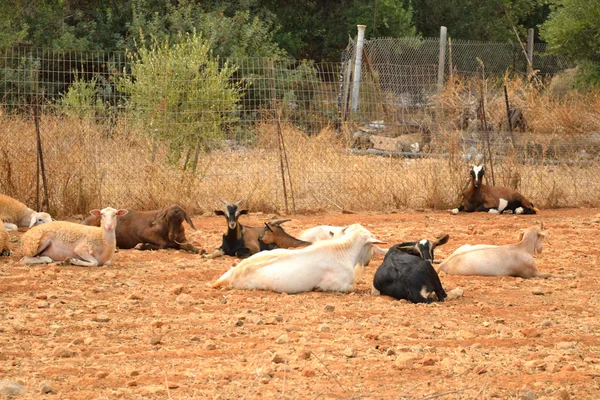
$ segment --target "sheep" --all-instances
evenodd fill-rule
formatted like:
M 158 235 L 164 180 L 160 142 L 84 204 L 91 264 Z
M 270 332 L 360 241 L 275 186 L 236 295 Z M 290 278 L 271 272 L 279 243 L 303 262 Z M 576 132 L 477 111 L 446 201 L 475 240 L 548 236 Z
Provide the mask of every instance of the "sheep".
M 405 299 L 413 303 L 431 303 L 432 292 L 436 296 L 438 301 L 444 301 L 447 295 L 435 270 L 432 265 L 434 258 L 434 249 L 438 246 L 447 243 L 450 235 L 442 234 L 435 241 L 423 240 L 416 242 L 407 242 L 395 245 L 388 250 L 383 262 L 374 275 L 372 295 L 384 294 L 397 299 Z
M 108 206 L 102 210 L 93 209 L 90 213 L 97 216 L 101 215 L 101 228 L 61 221 L 50 222 L 32 228 L 23 235 L 21 244 L 23 257 L 22 261 L 26 264 L 50 263 L 56 261 L 66 261 L 74 265 L 87 266 L 109 265 L 116 248 L 115 230 L 117 223 L 117 216 L 124 216 L 128 211 L 124 209 L 117 210 Z
M 31 209 L 19 201 L 9 196 L 0 194 L 0 217 L 4 222 L 3 224 L 7 231 L 13 231 L 18 229 L 18 227 L 32 227 L 44 223 L 51 222 L 52 220 L 51 216 L 47 213 L 43 212 L 37 212 Z
M 517 214 L 535 214 L 539 211 L 532 203 L 519 193 L 512 189 L 507 187 L 489 186 L 482 183 L 482 179 L 485 171 L 483 165 L 477 166 L 473 165 L 470 173 L 471 179 L 467 188 L 463 193 L 463 203 L 457 208 L 451 210 L 451 214 L 457 214 L 462 211 L 469 212 L 473 212 L 477 211 L 495 214 L 501 213 L 507 211 L 511 211 Z
M 239 217 L 248 213 L 248 209 L 240 207 L 246 201 L 240 200 L 232 205 L 224 200 L 220 200 L 226 205 L 226 210 L 215 210 L 215 215 L 225 216 L 228 224 L 227 232 L 223 236 L 221 245 L 214 253 L 204 256 L 211 259 L 225 255 L 243 258 L 250 256 L 264 250 L 271 250 L 276 248 L 275 244 L 266 244 L 261 242 L 259 238 L 266 228 L 262 227 L 255 227 L 242 225 L 238 221 Z M 276 226 L 290 220 L 278 220 L 267 223 L 271 226 Z
M 374 244 L 383 242 L 373 237 L 369 231 L 359 225 L 349 227 L 346 234 L 339 238 L 315 243 L 310 246 L 298 249 L 277 249 L 267 252 L 258 253 L 244 260 L 221 276 L 212 286 L 217 287 L 232 287 L 238 289 L 252 289 L 271 290 L 277 292 L 296 293 L 314 290 L 348 292 L 354 290 L 354 267 L 358 261 L 361 254 Z
M 279 225 L 270 225 L 267 223 L 265 223 L 265 228 L 259 237 L 260 244 L 269 245 L 274 245 L 278 248 L 292 248 L 303 247 L 311 245 L 313 243 L 306 241 L 300 240 L 290 235 Z M 279 223 L 286 222 L 290 220 L 284 220 Z
M 456 250 L 439 265 L 438 270 L 453 275 L 509 276 L 525 278 L 539 277 L 548 278 L 551 274 L 542 273 L 536 268 L 534 255 L 541 253 L 543 246 L 543 240 L 549 235 L 542 227 L 532 226 L 521 232 L 518 243 L 500 246 L 490 245 L 463 245 Z
M 177 204 L 173 204 L 160 210 L 142 211 L 128 210 L 127 214 L 119 217 L 116 229 L 116 244 L 119 249 L 157 250 L 170 248 L 183 250 L 198 254 L 202 254 L 205 250 L 200 250 L 187 241 L 183 224 L 184 219 L 195 231 L 195 226 L 186 212 L 182 207 Z M 100 227 L 101 217 L 94 215 L 89 215 L 81 224 Z
M 10 240 L 9 235 L 1 219 L 0 220 L 0 256 L 9 256 L 12 254 L 10 246 Z

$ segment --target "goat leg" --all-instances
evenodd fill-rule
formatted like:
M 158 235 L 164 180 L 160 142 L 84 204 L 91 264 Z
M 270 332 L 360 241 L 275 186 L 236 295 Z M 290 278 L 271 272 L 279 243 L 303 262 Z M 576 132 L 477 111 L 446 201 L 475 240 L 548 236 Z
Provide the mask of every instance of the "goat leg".
M 204 254 L 207 252 L 203 249 L 199 249 L 194 246 L 190 243 L 178 243 L 179 247 L 179 249 L 191 252 L 197 254 Z
M 155 245 L 150 243 L 138 243 L 134 248 L 134 249 L 141 250 L 159 250 L 161 247 Z

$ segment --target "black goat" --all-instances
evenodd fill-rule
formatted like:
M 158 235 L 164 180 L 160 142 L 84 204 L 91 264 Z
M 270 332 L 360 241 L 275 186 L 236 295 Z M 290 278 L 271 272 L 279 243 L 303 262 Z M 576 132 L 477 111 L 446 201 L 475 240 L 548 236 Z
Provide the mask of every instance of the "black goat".
M 532 203 L 519 193 L 509 187 L 489 186 L 482 183 L 482 179 L 485 171 L 483 165 L 479 166 L 473 165 L 470 172 L 471 180 L 467 188 L 463 193 L 463 203 L 459 207 L 452 210 L 453 215 L 462 211 L 469 212 L 473 212 L 477 211 L 498 214 L 509 210 L 517 214 L 536 214 L 537 210 Z
M 382 264 L 376 272 L 373 281 L 373 287 L 382 294 L 398 299 L 405 299 L 415 303 L 432 303 L 430 296 L 433 291 L 437 297 L 438 301 L 444 301 L 447 295 L 432 264 L 434 257 L 434 249 L 439 245 L 446 244 L 450 235 L 442 234 L 435 241 L 423 240 L 416 242 L 408 242 L 395 245 L 389 249 Z
M 126 215 L 117 217 L 118 222 L 116 228 L 116 244 L 118 248 L 123 249 L 154 250 L 171 248 L 184 250 L 199 254 L 205 252 L 187 242 L 183 221 L 187 222 L 195 231 L 196 229 L 185 210 L 177 204 L 173 204 L 160 210 L 148 211 L 140 211 L 130 210 Z M 82 225 L 100 226 L 100 217 L 91 215 L 82 221 Z
M 266 229 L 266 227 L 258 227 L 246 226 L 239 223 L 238 220 L 241 215 L 248 214 L 248 209 L 240 207 L 245 200 L 240 200 L 232 205 L 225 201 L 221 200 L 226 206 L 225 210 L 215 210 L 216 215 L 225 216 L 228 224 L 227 232 L 223 236 L 221 246 L 213 253 L 205 257 L 210 258 L 214 258 L 226 255 L 242 258 L 245 258 L 264 250 L 271 250 L 277 247 L 275 243 L 266 244 L 259 239 Z M 278 220 L 267 223 L 269 226 L 273 227 L 290 220 Z

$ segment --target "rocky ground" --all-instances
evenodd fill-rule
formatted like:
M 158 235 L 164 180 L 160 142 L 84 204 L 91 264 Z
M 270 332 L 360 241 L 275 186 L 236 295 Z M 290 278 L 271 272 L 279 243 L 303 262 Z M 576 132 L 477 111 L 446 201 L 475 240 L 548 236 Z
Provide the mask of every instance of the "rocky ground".
M 458 277 L 441 274 L 445 289 L 462 288 L 465 295 L 449 302 L 420 305 L 370 295 L 371 278 L 383 259 L 378 255 L 366 270 L 366 280 L 351 294 L 326 293 L 282 294 L 260 291 L 214 290 L 208 285 L 238 261 L 228 257 L 209 261 L 193 254 L 176 251 L 141 252 L 133 249 L 117 252 L 110 267 L 88 268 L 58 265 L 28 267 L 19 263 L 20 253 L 16 244 L 13 256 L 0 258 L 0 396 L 28 399 L 378 399 L 600 399 L 599 228 L 598 209 L 548 210 L 537 216 L 470 214 L 453 216 L 446 213 L 409 211 L 386 214 L 331 214 L 294 216 L 285 226 L 291 234 L 318 224 L 346 224 L 360 222 L 388 244 L 434 237 L 443 230 L 451 235 L 449 243 L 435 250 L 440 260 L 464 243 L 506 244 L 516 241 L 522 228 L 543 220 L 551 239 L 537 259 L 539 270 L 569 277 L 526 280 L 508 277 Z M 194 217 L 198 232 L 187 231 L 191 242 L 210 251 L 218 246 L 226 224 L 222 217 Z M 258 225 L 273 216 L 251 213 L 243 222 Z

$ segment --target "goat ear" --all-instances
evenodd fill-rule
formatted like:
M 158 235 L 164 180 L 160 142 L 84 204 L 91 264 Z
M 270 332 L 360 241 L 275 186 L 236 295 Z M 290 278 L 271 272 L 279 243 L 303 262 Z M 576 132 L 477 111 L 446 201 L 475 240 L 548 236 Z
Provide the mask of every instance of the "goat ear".
M 439 235 L 438 238 L 432 241 L 432 248 L 434 248 L 440 245 L 442 245 L 448 242 L 449 238 L 449 235 L 445 233 L 443 233 Z
M 522 240 L 524 236 L 524 232 L 525 234 L 524 230 L 521 230 L 519 236 L 519 242 L 522 241 Z
M 266 223 L 264 223 L 267 229 L 272 232 L 273 231 L 271 227 L 268 223 L 264 222 Z
M 129 211 L 126 209 L 119 209 L 116 213 L 117 216 L 122 216 L 126 215 Z
M 96 216 L 101 216 L 101 210 L 97 209 L 95 209 L 90 211 L 90 214 Z
M 413 244 L 409 245 L 405 245 L 401 244 L 395 246 L 395 250 L 399 252 L 404 253 L 410 254 L 418 257 L 423 258 L 422 254 L 421 253 L 417 247 Z
M 239 211 L 239 215 L 244 215 L 249 213 L 249 210 L 245 209 L 243 209 Z
M 37 218 L 36 214 L 34 214 L 36 213 L 32 214 L 29 226 L 29 228 L 31 228 L 35 225 Z
M 154 220 L 152 223 L 152 225 L 154 225 L 164 218 L 166 215 L 168 211 L 168 208 L 164 208 L 161 212 Z
M 184 217 L 186 221 L 194 231 L 198 231 L 197 230 L 194 225 L 191 219 L 188 215 L 186 211 L 184 209 L 183 211 Z
M 226 215 L 224 211 L 220 210 L 214 210 L 214 212 L 215 214 L 220 216 L 224 216 Z

